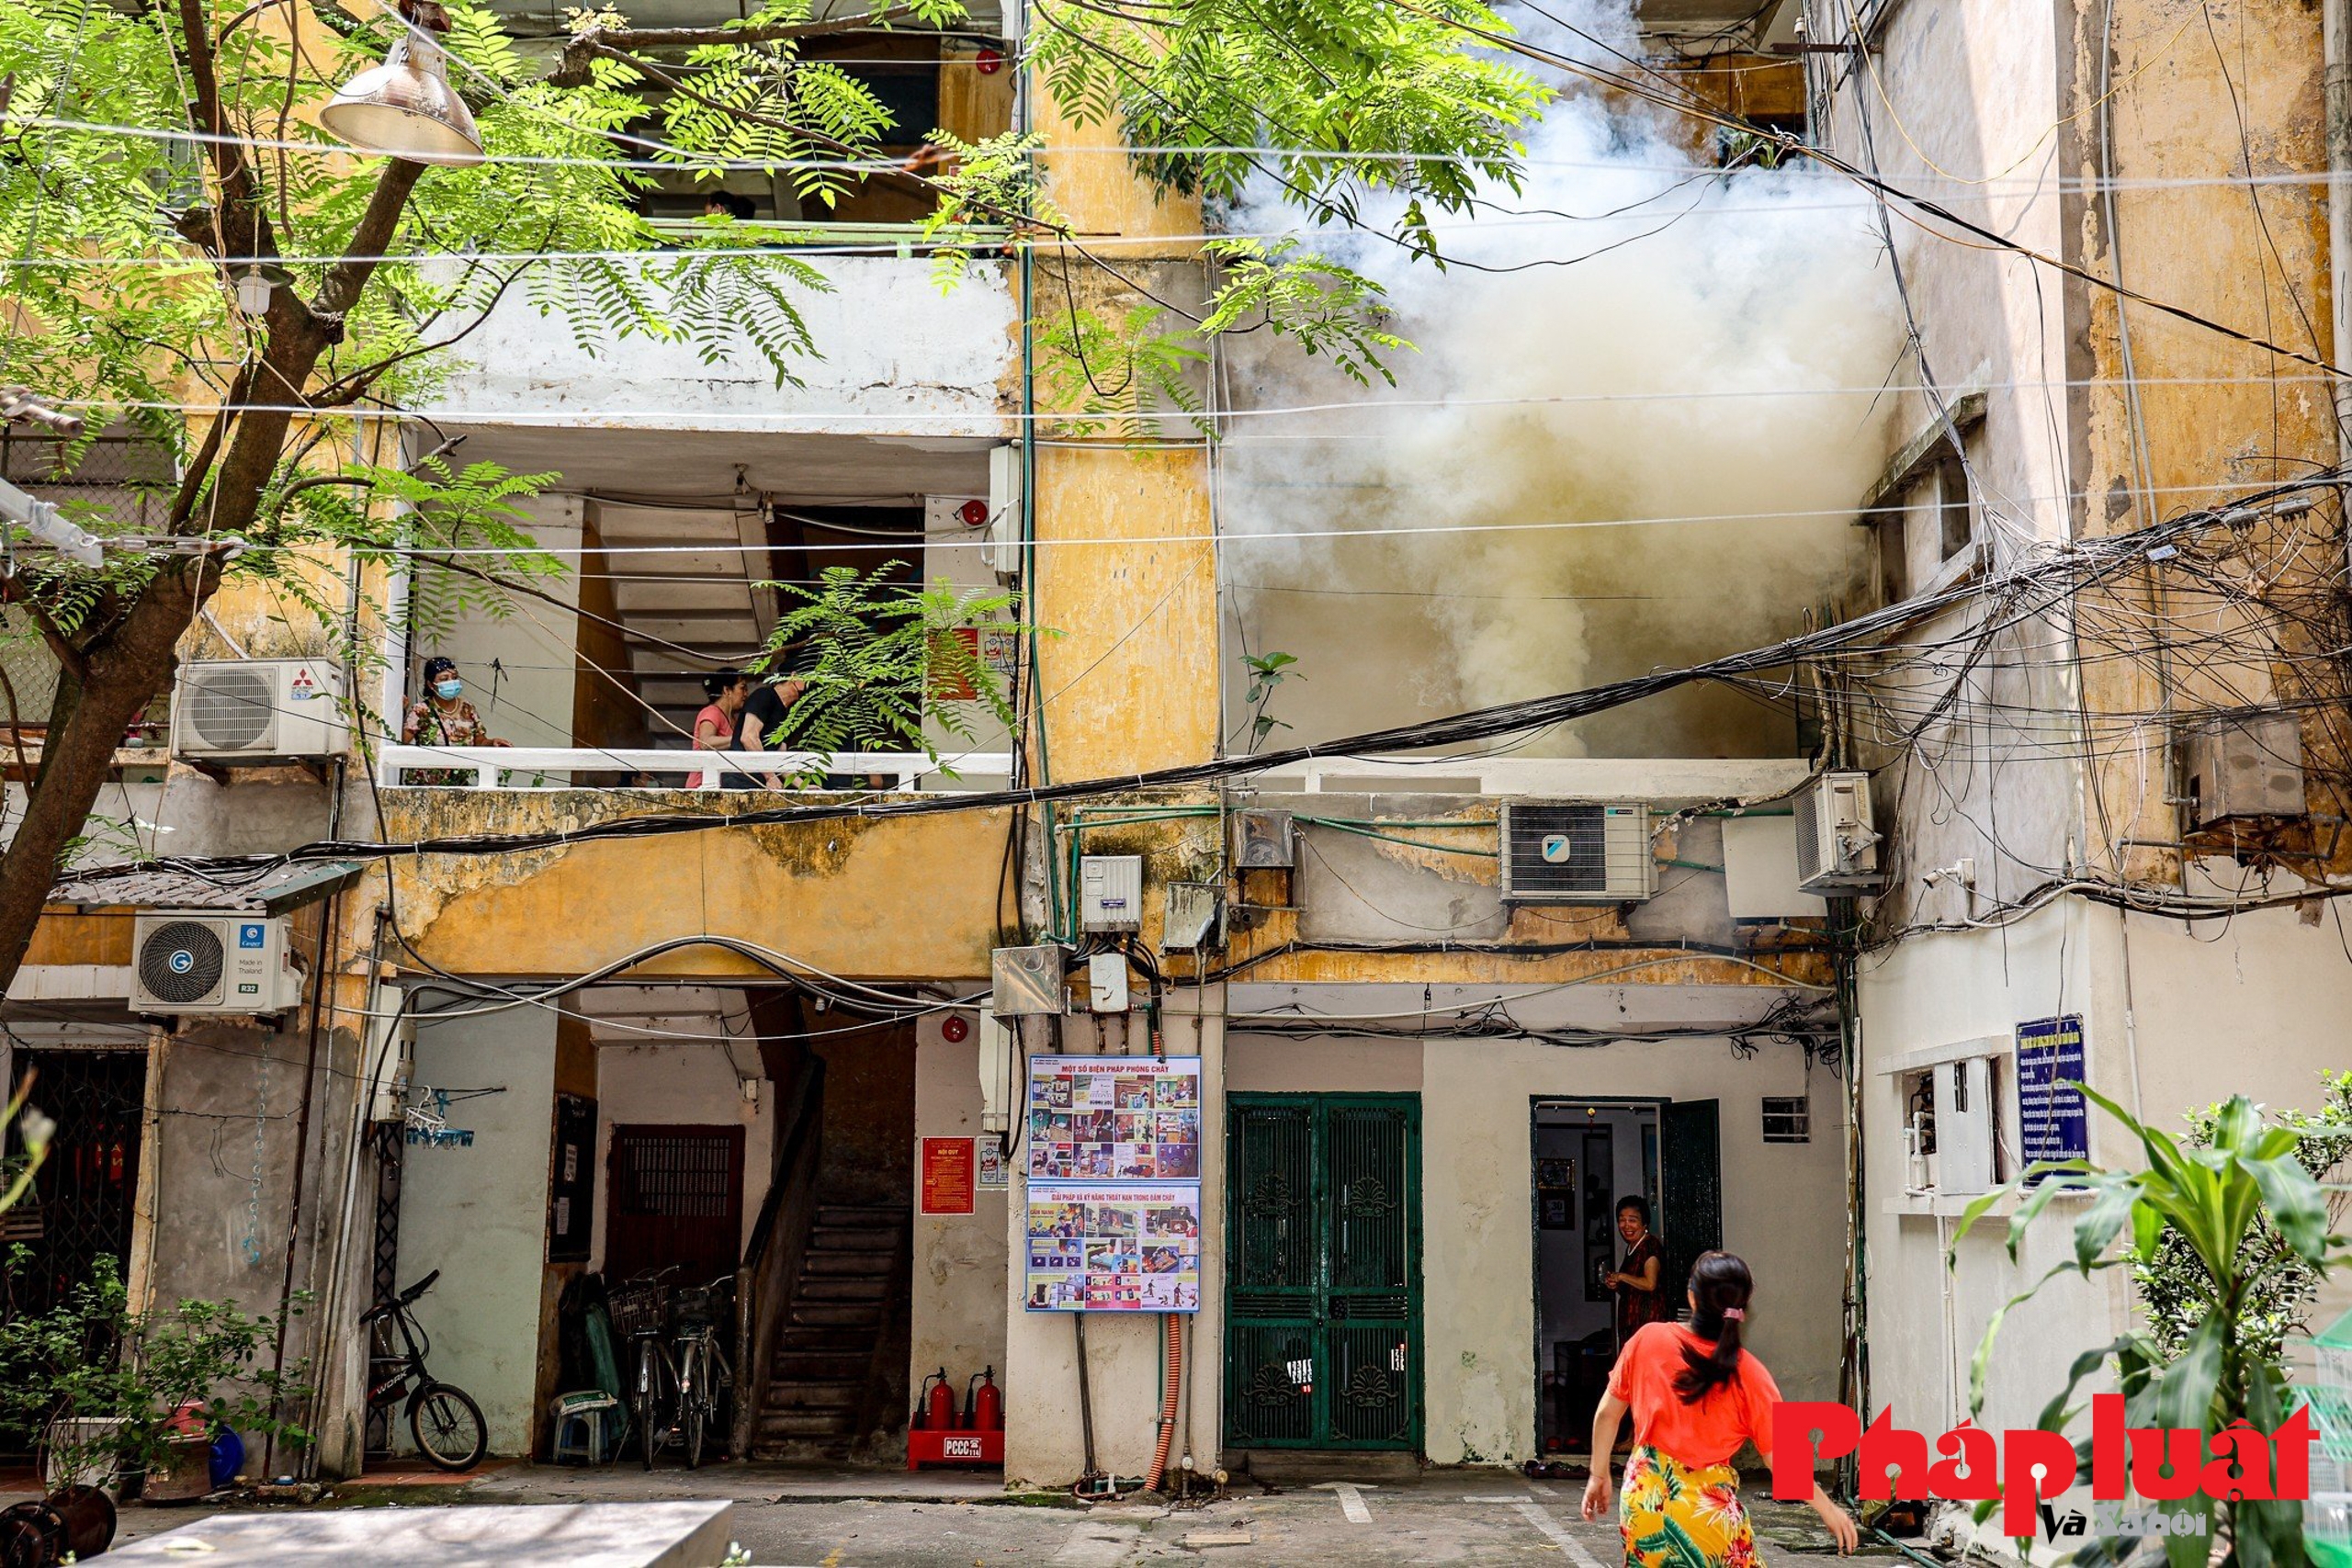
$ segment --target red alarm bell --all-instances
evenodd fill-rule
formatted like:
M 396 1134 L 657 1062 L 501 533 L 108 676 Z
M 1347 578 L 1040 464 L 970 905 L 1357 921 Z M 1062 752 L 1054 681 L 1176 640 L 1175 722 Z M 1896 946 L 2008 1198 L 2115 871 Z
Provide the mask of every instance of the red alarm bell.
M 978 51 L 974 59 L 975 69 L 982 75 L 993 75 L 1004 67 L 1005 58 L 1002 52 L 993 48 L 983 48 Z
M 987 525 L 989 516 L 989 508 L 985 500 L 976 498 L 966 501 L 958 509 L 957 515 L 966 526 L 977 528 Z
M 959 1014 L 949 1014 L 942 1022 L 942 1035 L 945 1041 L 952 1043 L 962 1042 L 969 1036 L 970 1026 L 967 1021 Z

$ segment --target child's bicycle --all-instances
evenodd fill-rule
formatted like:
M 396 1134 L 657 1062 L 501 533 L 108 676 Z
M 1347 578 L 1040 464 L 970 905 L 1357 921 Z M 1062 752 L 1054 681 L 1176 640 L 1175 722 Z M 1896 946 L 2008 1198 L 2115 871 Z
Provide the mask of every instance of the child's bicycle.
M 420 1454 L 432 1465 L 450 1472 L 470 1469 L 485 1456 L 488 1440 L 486 1423 L 478 1404 L 461 1389 L 433 1379 L 424 1363 L 430 1341 L 408 1309 L 438 1280 L 437 1269 L 401 1292 L 394 1300 L 370 1310 L 359 1320 L 377 1344 L 369 1361 L 368 1409 L 389 1408 L 407 1396 L 407 1421 Z M 398 1330 L 401 1348 L 392 1350 L 387 1328 Z

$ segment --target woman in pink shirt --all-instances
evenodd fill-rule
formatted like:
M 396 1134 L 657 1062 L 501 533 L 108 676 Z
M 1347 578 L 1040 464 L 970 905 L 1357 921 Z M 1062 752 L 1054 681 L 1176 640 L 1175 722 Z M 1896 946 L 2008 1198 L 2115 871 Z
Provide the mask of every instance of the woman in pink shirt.
M 737 750 L 738 718 L 752 687 L 752 679 L 738 671 L 721 671 L 705 678 L 704 686 L 708 702 L 697 714 L 694 728 L 694 750 L 724 752 Z M 710 787 L 719 783 L 718 771 L 715 769 L 691 775 L 686 787 L 695 789 Z
M 1635 1444 L 1625 1470 L 1620 1519 L 1626 1568 L 1751 1568 L 1758 1562 L 1733 1458 L 1749 1441 L 1770 1461 L 1778 1390 L 1769 1371 L 1740 1345 L 1754 1286 L 1748 1266 L 1735 1255 L 1714 1250 L 1700 1256 L 1690 1276 L 1690 1323 L 1654 1322 L 1638 1328 L 1624 1344 L 1593 1421 L 1591 1473 L 1581 1508 L 1586 1520 L 1597 1520 L 1610 1508 L 1611 1486 L 1608 1465 L 1623 1416 L 1633 1413 Z M 1843 1553 L 1857 1545 L 1856 1525 L 1816 1483 L 1811 1503 Z

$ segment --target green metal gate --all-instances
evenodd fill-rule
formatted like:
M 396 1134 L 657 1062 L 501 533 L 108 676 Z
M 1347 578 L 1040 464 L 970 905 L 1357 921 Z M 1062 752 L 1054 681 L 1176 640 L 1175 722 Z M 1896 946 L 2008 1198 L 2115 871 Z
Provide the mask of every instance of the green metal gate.
M 1225 1438 L 1230 1447 L 1419 1450 L 1422 1434 L 1419 1106 L 1415 1095 L 1235 1095 L 1228 1101 Z

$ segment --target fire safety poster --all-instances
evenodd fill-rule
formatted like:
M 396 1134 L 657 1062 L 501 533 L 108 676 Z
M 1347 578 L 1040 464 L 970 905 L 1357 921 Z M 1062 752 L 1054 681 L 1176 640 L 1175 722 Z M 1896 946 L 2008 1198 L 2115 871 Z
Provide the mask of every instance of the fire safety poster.
M 1026 1309 L 1033 1311 L 1188 1313 L 1199 1310 L 1202 1221 L 1199 1183 L 1100 1185 L 1032 1180 L 1027 1192 Z
M 1200 1175 L 1200 1057 L 1037 1055 L 1029 1058 L 1025 1174 L 1033 1180 L 1152 1181 L 1197 1180 Z

